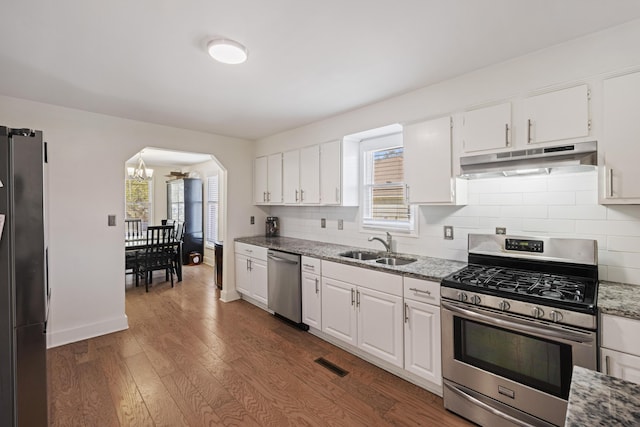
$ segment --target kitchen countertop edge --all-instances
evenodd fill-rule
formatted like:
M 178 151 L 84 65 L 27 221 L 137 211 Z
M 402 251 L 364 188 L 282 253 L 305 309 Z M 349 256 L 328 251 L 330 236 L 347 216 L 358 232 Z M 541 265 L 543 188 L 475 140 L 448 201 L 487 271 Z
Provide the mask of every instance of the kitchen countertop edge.
M 597 304 L 600 313 L 605 314 L 618 316 L 633 319 L 640 320 L 640 286 L 636 285 L 616 282 L 602 281 L 599 281 L 598 299 Z
M 435 281 L 439 281 L 444 277 L 466 266 L 465 262 L 395 252 L 393 256 L 417 258 L 415 262 L 400 266 L 395 266 L 380 264 L 370 261 L 363 261 L 340 256 L 341 252 L 353 251 L 380 252 L 381 257 L 385 255 L 384 251 L 377 251 L 372 249 L 287 237 L 276 237 L 251 236 L 237 238 L 233 241 L 302 255 L 353 266 L 410 277 Z

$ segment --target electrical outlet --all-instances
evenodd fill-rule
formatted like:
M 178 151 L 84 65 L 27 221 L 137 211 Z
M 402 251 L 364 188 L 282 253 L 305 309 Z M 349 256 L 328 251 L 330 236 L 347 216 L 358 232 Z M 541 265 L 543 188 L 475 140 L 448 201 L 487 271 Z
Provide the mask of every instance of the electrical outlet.
M 323 218 L 321 220 L 321 228 L 326 228 L 326 220 L 327 219 Z
M 255 224 L 255 218 L 254 216 L 250 216 L 250 224 L 253 225 Z
M 337 224 L 338 230 L 343 230 L 343 221 L 342 219 L 338 219 L 338 223 Z
M 114 214 L 109 214 L 108 217 L 108 226 L 116 226 L 116 215 Z
M 505 235 L 506 233 L 506 227 L 496 227 L 495 232 L 498 235 Z
M 444 239 L 449 240 L 453 240 L 454 236 L 453 226 L 446 226 L 445 224 L 444 229 Z

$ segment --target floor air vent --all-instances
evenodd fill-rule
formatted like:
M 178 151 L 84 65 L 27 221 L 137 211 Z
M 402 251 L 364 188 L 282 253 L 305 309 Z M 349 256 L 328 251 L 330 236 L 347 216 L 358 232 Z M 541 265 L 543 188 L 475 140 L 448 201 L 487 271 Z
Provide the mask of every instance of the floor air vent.
M 331 362 L 321 357 L 317 359 L 314 361 L 339 376 L 342 377 L 346 376 L 349 372 L 343 369 Z

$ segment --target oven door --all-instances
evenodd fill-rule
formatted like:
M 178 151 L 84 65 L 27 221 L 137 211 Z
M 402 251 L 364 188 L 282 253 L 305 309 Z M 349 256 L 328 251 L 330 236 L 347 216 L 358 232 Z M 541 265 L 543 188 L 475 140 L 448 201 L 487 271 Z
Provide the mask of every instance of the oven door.
M 447 406 L 447 395 L 457 394 L 459 400 L 465 389 L 475 392 L 482 399 L 473 398 L 468 400 L 482 401 L 499 413 L 504 413 L 504 405 L 556 425 L 562 425 L 564 421 L 573 365 L 596 369 L 597 360 L 596 333 L 535 320 L 456 302 L 442 301 L 442 345 L 443 377 L 449 381 L 449 390 L 460 384 L 455 393 L 448 393 L 445 387 L 445 407 L 457 413 L 457 409 Z M 473 420 L 473 415 L 460 414 Z

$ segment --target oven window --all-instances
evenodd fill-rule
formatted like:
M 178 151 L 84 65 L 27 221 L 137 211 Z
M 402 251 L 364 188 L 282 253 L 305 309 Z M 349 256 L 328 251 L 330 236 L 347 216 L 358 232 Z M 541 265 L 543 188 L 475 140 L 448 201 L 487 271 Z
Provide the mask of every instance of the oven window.
M 572 367 L 571 347 L 568 345 L 460 318 L 454 316 L 455 344 L 455 358 L 460 361 L 564 399 L 568 399 Z

